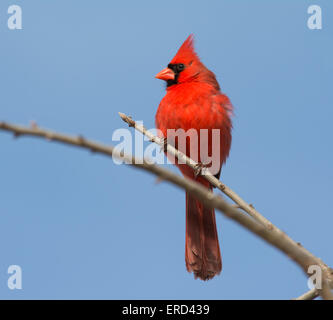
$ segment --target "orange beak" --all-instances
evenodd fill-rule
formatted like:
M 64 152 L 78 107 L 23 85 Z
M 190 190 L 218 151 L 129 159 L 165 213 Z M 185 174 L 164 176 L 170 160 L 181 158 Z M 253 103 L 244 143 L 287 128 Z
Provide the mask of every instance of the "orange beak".
M 156 75 L 155 78 L 167 81 L 168 80 L 173 80 L 175 79 L 175 75 L 174 71 L 168 68 L 165 68 Z

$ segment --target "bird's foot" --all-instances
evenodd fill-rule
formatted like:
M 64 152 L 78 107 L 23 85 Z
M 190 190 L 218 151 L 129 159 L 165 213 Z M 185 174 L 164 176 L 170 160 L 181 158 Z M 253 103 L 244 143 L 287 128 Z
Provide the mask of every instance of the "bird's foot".
M 202 175 L 202 172 L 205 167 L 206 166 L 202 163 L 200 162 L 196 164 L 195 167 L 194 172 L 195 178 L 196 178 L 201 175 Z

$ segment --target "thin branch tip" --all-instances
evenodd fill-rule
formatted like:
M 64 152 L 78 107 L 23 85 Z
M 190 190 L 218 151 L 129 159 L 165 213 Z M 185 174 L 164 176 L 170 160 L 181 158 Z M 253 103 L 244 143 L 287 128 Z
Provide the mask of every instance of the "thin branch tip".
M 121 119 L 125 121 L 126 115 L 123 113 L 122 112 L 118 112 L 119 115 Z

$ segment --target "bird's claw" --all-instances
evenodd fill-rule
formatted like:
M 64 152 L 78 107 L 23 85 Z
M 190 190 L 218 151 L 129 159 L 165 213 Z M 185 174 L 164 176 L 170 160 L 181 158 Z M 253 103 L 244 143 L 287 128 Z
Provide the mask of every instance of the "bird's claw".
M 196 164 L 195 166 L 194 173 L 196 179 L 200 174 L 201 176 L 202 172 L 204 165 L 200 162 Z

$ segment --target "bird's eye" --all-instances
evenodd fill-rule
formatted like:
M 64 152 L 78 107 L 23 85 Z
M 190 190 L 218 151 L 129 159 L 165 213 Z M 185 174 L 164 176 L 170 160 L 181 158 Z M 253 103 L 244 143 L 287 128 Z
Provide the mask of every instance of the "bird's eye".
M 179 64 L 178 63 L 177 68 L 179 72 L 184 70 L 185 67 L 184 64 Z

